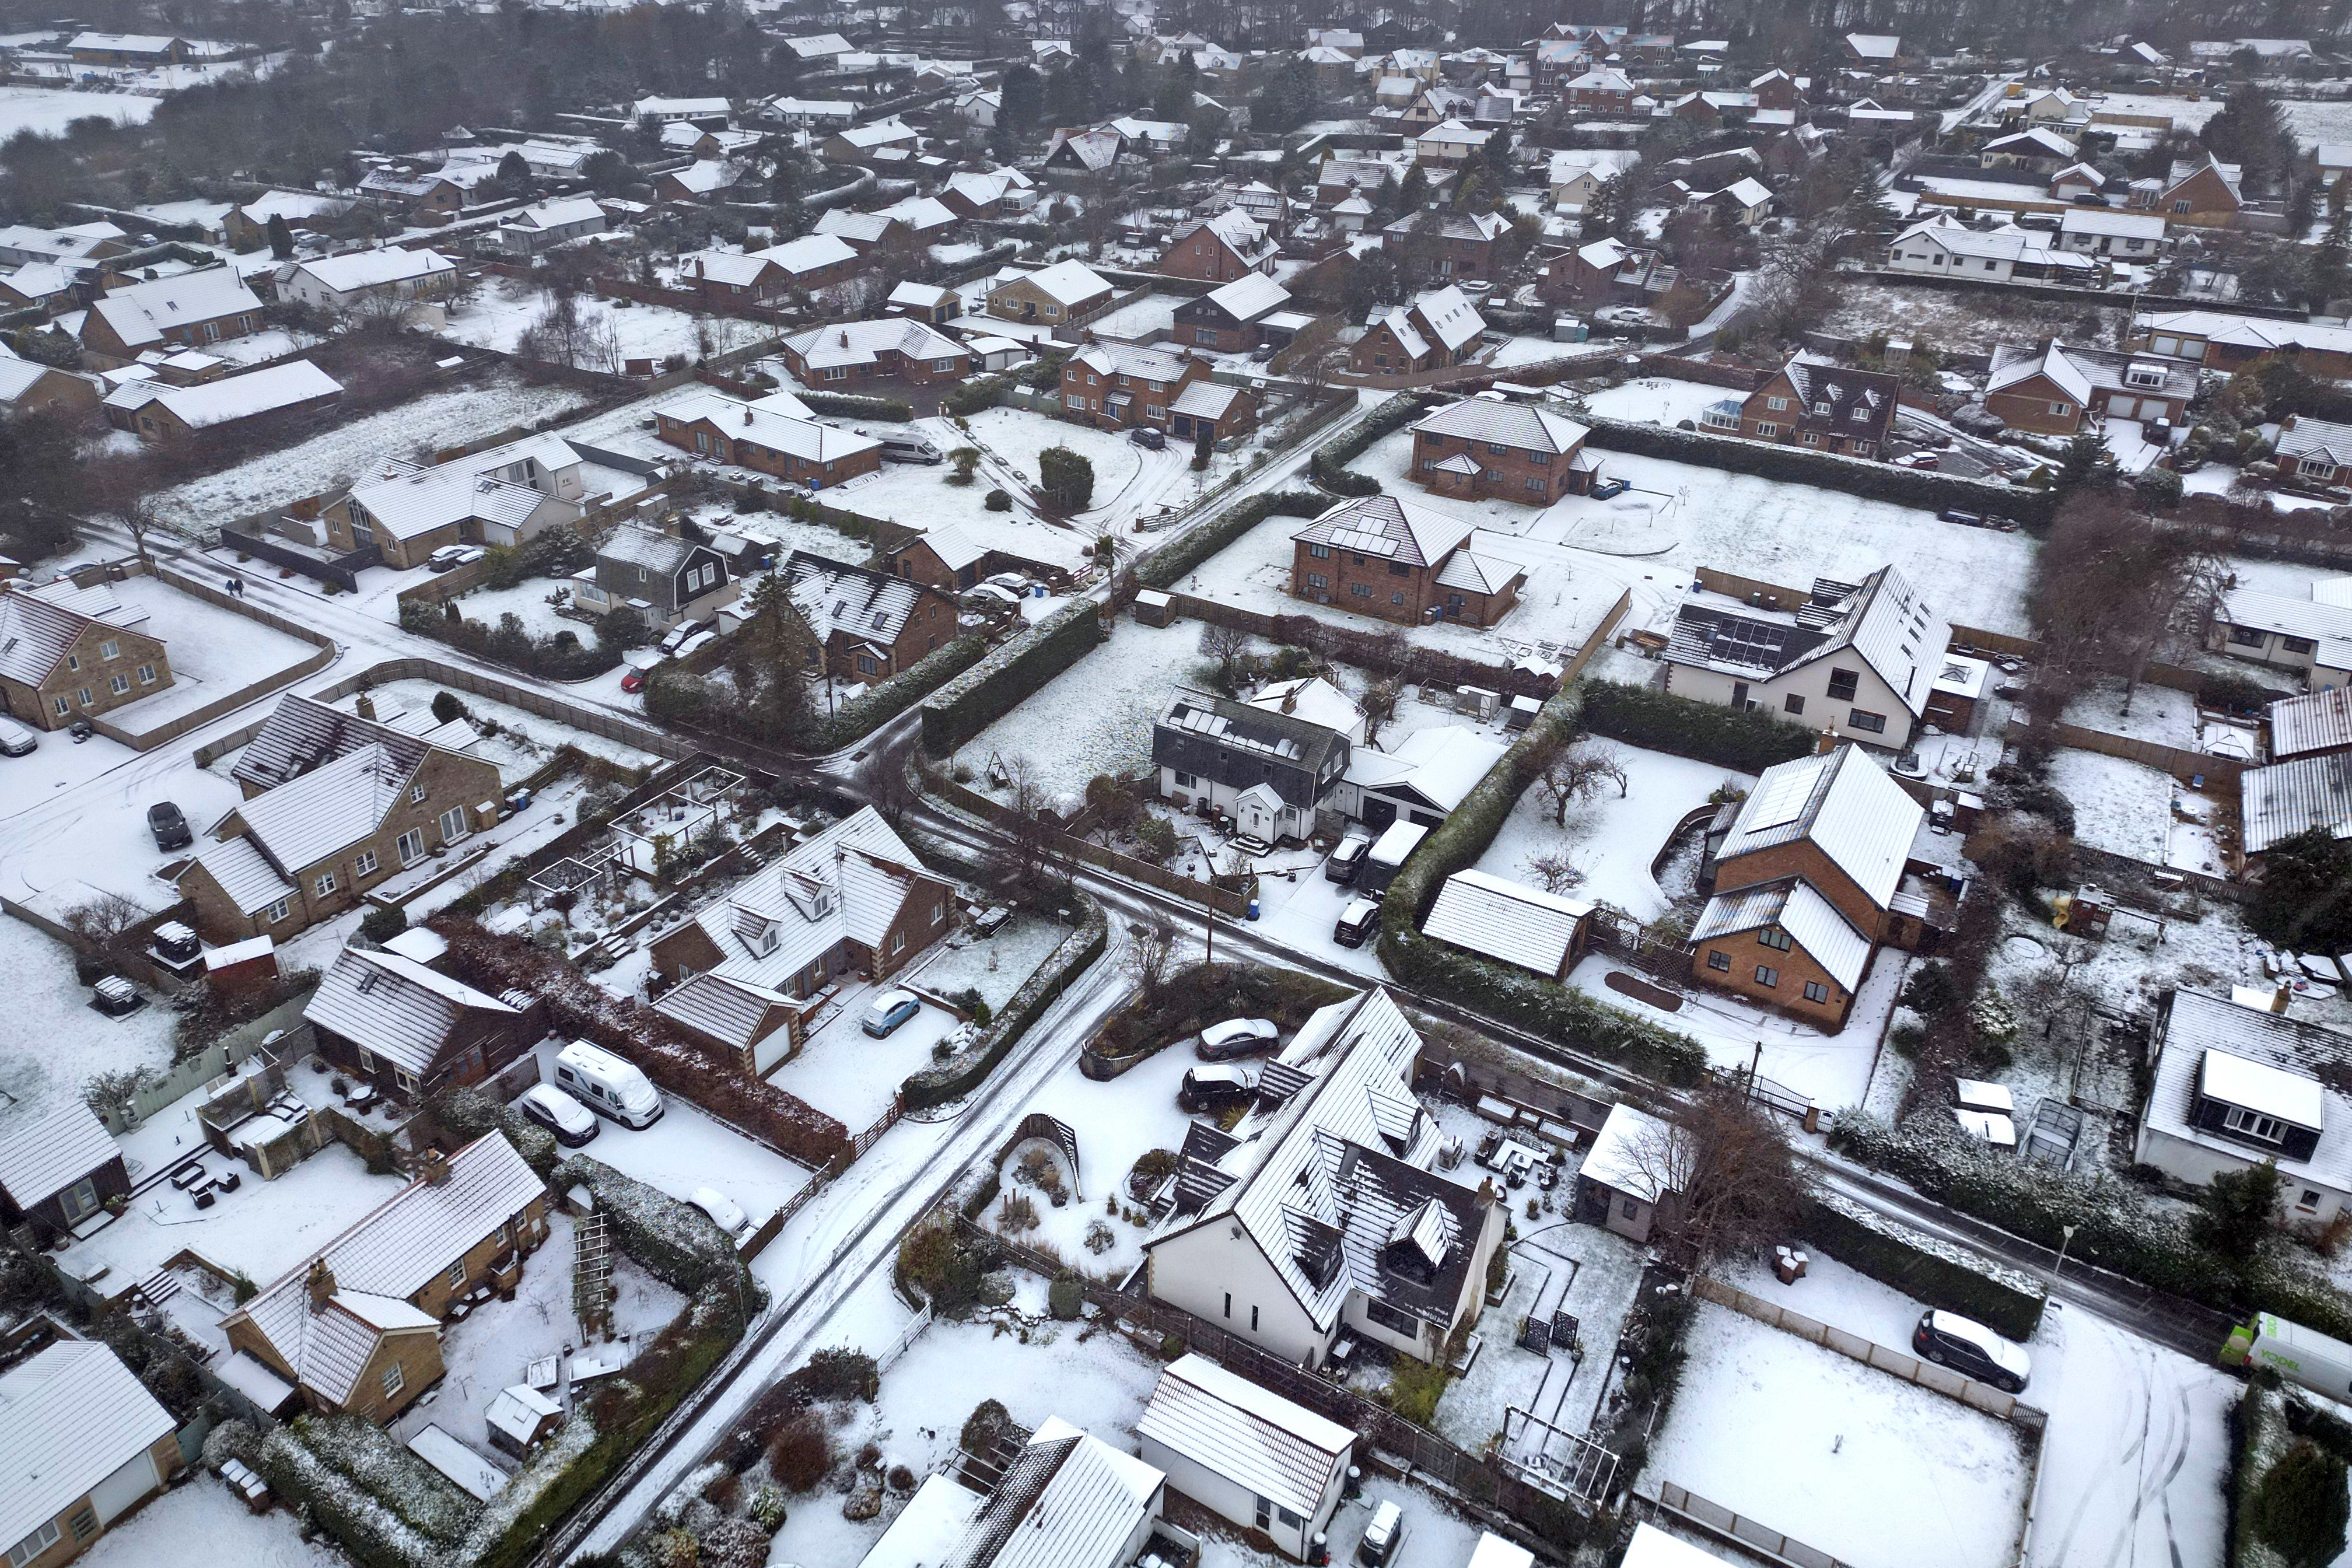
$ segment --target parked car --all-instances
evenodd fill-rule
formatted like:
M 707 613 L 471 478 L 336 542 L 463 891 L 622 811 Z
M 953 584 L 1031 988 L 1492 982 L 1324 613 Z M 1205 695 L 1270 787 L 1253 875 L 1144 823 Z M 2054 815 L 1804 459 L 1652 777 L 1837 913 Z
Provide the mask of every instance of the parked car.
M 1626 491 L 1630 487 L 1629 481 L 1620 478 L 1606 478 L 1595 480 L 1589 492 L 1591 499 L 1600 500 L 1611 499 Z
M 1482 299 L 1492 292 L 1494 285 L 1490 282 L 1483 279 L 1462 279 L 1455 285 L 1463 293 L 1473 300 Z
M 1232 1019 L 1206 1027 L 1196 1041 L 1196 1056 L 1202 1061 L 1217 1062 L 1234 1059 L 1273 1047 L 1278 1037 L 1277 1027 L 1270 1019 Z
M 1981 515 L 1958 508 L 1948 508 L 1938 514 L 1940 520 L 1963 526 L 1981 527 L 1985 524 Z
M 650 670 L 663 660 L 663 656 L 656 649 L 632 649 L 624 654 L 624 662 L 629 667 L 620 682 L 620 690 L 634 693 L 642 691 Z
M 461 545 L 446 545 L 435 550 L 427 558 L 427 566 L 433 573 L 441 574 L 485 558 L 487 551 L 479 547 Z
M 1360 947 L 1379 927 L 1380 904 L 1371 899 L 1357 898 L 1349 902 L 1336 921 L 1333 939 L 1339 945 L 1353 949 Z
M 2023 1349 L 1979 1323 L 1949 1312 L 1932 1309 L 1923 1315 L 1914 1333 L 1914 1349 L 1928 1360 L 2014 1394 L 2023 1391 L 2030 1379 L 2030 1359 Z
M 1166 435 L 1156 427 L 1143 426 L 1130 428 L 1129 438 L 1136 445 L 1151 449 L 1164 449 L 1167 445 Z
M 159 850 L 169 851 L 188 847 L 192 842 L 192 831 L 181 809 L 169 800 L 149 806 L 147 813 L 148 825 Z
M 15 757 L 29 754 L 37 748 L 38 742 L 37 731 L 15 720 L 0 716 L 0 754 Z
M 861 1025 L 865 1033 L 875 1037 L 886 1037 L 921 1011 L 920 999 L 912 992 L 900 988 L 894 988 L 879 994 L 869 1006 Z
M 881 458 L 891 461 L 935 465 L 944 461 L 943 454 L 929 440 L 905 436 L 887 436 L 881 438 Z
M 661 652 L 667 656 L 676 656 L 687 641 L 706 628 L 705 622 L 690 619 L 679 623 L 666 635 L 658 646 Z
M 1933 451 L 1916 451 L 1899 456 L 1893 459 L 1895 466 L 1904 467 L 1918 470 L 1937 470 L 1940 467 L 1940 456 Z
M 1223 1064 L 1206 1064 L 1188 1069 L 1181 1085 L 1177 1103 L 1187 1114 L 1214 1110 L 1248 1097 L 1255 1091 L 1256 1075 L 1245 1068 Z
M 579 1100 L 552 1085 L 542 1083 L 530 1088 L 516 1102 L 522 1114 L 551 1133 L 562 1145 L 577 1148 L 593 1140 L 602 1129 L 596 1118 Z
M 1400 1505 L 1392 1500 L 1383 1500 L 1377 1505 L 1355 1551 L 1355 1562 L 1366 1568 L 1386 1568 L 1397 1561 L 1400 1549 L 1408 1531 Z
M 709 1216 L 719 1227 L 731 1237 L 740 1237 L 750 1225 L 749 1218 L 741 1207 L 719 1191 L 708 1186 L 698 1186 L 689 1193 L 688 1201 Z
M 717 639 L 718 634 L 715 628 L 707 628 L 696 633 L 679 645 L 675 653 L 675 657 L 681 658 L 688 658 Z
M 1371 840 L 1368 832 L 1351 827 L 1343 836 L 1327 860 L 1325 869 L 1327 880 L 1347 886 L 1353 881 L 1370 846 Z

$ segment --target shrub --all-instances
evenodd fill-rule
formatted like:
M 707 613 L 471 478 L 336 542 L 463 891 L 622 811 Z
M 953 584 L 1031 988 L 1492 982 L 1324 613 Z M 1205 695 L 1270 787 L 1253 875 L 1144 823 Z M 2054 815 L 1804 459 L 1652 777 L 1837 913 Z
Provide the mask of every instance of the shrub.
M 407 918 L 404 909 L 396 905 L 372 907 L 360 921 L 359 933 L 369 942 L 382 943 L 399 934 L 407 928 Z
M 988 491 L 984 499 L 984 509 L 991 511 L 1009 511 L 1012 508 L 1012 499 L 1009 493 L 1000 487 Z
M 1066 516 L 1086 510 L 1091 504 L 1096 477 L 1090 460 L 1068 447 L 1058 446 L 1044 449 L 1039 455 L 1040 497 L 1050 510 Z
M 1755 774 L 1772 765 L 1810 753 L 1814 737 L 1804 726 L 1784 721 L 1766 711 L 1743 710 L 1606 680 L 1585 680 L 1581 685 L 1583 723 L 1591 732 L 1646 749 L 1664 751 Z
M 2013 1340 L 2030 1340 L 2042 1320 L 2046 1293 L 2032 1278 L 1995 1263 L 1969 1249 L 1928 1235 L 1825 1190 L 1817 1194 L 1800 1224 L 1803 1237 L 1850 1268 L 1895 1288 L 1928 1306 L 1952 1311 L 1982 1322 Z
M 790 1514 L 786 1496 L 781 1489 L 772 1485 L 762 1485 L 753 1491 L 749 1501 L 747 1510 L 750 1517 L 772 1533 L 782 1527 Z
M 1055 1320 L 1074 1321 L 1079 1316 L 1084 1305 L 1084 1297 L 1080 1281 L 1067 1273 L 1058 1276 L 1048 1285 L 1048 1310 Z
M 765 1568 L 770 1548 L 770 1532 L 748 1518 L 733 1517 L 719 1520 L 701 1535 L 701 1562 L 709 1568 Z
M 985 1456 L 996 1445 L 1011 1434 L 1013 1425 L 1007 1408 L 1001 1402 L 988 1397 L 977 1405 L 961 1427 L 959 1441 L 963 1451 L 977 1456 Z
M 2352 1515 L 2352 1495 L 2347 1495 L 2346 1460 L 2308 1441 L 2298 1441 L 2263 1479 L 2254 1499 L 2256 1534 L 2283 1555 L 2291 1568 L 2325 1568 L 2342 1552 L 2346 1545 L 2347 1515 Z
M 845 394 L 803 390 L 797 395 L 814 412 L 898 423 L 910 422 L 914 416 L 911 406 L 903 401 Z
M 832 1467 L 834 1456 L 830 1436 L 821 1420 L 812 1413 L 803 1412 L 781 1425 L 767 1444 L 767 1457 L 771 1474 L 788 1492 L 804 1493 L 821 1483 Z
M 1430 1426 L 1446 1386 L 1447 1375 L 1444 1368 L 1401 1356 L 1392 1370 L 1390 1384 L 1381 1394 L 1382 1404 L 1402 1418 L 1423 1428 Z

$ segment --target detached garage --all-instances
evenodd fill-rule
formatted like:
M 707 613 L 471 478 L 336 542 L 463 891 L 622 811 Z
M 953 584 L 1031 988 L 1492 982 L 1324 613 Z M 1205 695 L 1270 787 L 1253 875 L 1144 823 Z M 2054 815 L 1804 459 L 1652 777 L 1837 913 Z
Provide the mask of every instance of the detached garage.
M 1294 1559 L 1309 1560 L 1340 1499 L 1355 1433 L 1255 1384 L 1193 1352 L 1174 1361 L 1164 1372 L 1136 1428 L 1141 1459 L 1164 1472 L 1170 1487 L 1226 1519 L 1260 1535 Z
M 174 1421 L 107 1345 L 69 1341 L 49 1346 L 0 1378 L 0 1542 L 7 1542 L 11 1568 L 56 1568 L 79 1555 L 109 1525 L 156 1492 L 183 1464 Z

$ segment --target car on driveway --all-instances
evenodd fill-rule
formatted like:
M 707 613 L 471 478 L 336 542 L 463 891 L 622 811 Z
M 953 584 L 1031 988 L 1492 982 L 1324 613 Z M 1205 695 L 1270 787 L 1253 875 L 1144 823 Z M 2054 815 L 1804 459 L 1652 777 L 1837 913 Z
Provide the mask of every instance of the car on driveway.
M 38 733 L 29 727 L 13 719 L 0 717 L 0 754 L 13 757 L 31 754 L 38 746 Z
M 2022 1392 L 2030 1379 L 2030 1360 L 2025 1350 L 1979 1323 L 1950 1312 L 1932 1309 L 1923 1315 L 1914 1333 L 1914 1349 L 1926 1359 L 2013 1394 Z
M 1235 1059 L 1271 1048 L 1279 1035 L 1276 1025 L 1266 1018 L 1228 1020 L 1204 1028 L 1195 1044 L 1198 1059 L 1213 1062 Z
M 698 620 L 689 619 L 679 623 L 665 636 L 658 646 L 662 654 L 674 656 L 683 645 L 705 628 L 705 623 Z
M 1630 487 L 1629 481 L 1616 478 L 1596 479 L 1588 493 L 1591 499 L 1600 500 L 1611 499 L 1626 491 Z
M 522 1114 L 551 1133 L 562 1145 L 577 1148 L 593 1140 L 601 1130 L 599 1121 L 579 1100 L 552 1085 L 543 1083 L 531 1087 L 516 1102 Z
M 442 546 L 431 552 L 426 562 L 429 571 L 437 574 L 445 573 L 484 558 L 487 552 L 480 547 L 454 544 Z
M 740 1206 L 716 1189 L 707 1186 L 698 1186 L 689 1193 L 688 1202 L 705 1214 L 731 1238 L 740 1237 L 750 1226 L 749 1217 Z
M 192 842 L 192 831 L 181 809 L 173 802 L 164 801 L 150 806 L 147 812 L 148 825 L 159 850 L 169 851 L 188 847 Z
M 886 1037 L 920 1011 L 921 1001 L 913 992 L 895 987 L 877 996 L 866 1011 L 861 1024 L 864 1032 L 874 1037 Z
M 621 691 L 627 693 L 635 693 L 642 691 L 650 670 L 661 662 L 663 657 L 659 652 L 650 649 L 633 649 L 624 654 L 624 660 L 629 667 L 619 684 Z
M 1165 434 L 1156 427 L 1144 426 L 1132 427 L 1129 432 L 1129 439 L 1136 445 L 1151 449 L 1164 449 L 1168 444 Z

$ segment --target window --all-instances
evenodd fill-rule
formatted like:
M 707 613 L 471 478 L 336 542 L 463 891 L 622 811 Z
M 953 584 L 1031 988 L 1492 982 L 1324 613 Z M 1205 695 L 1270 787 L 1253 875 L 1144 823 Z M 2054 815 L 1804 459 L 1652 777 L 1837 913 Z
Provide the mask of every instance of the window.
M 100 651 L 102 660 L 111 660 L 119 657 L 119 642 L 115 640 L 106 640 L 100 645 Z
M 2310 655 L 2315 651 L 2315 642 L 2312 638 L 2283 635 L 2281 641 L 2282 651 L 2301 655 Z
M 2260 629 L 2243 626 L 2232 626 L 2230 630 L 2228 640 L 2231 646 L 2260 647 L 2263 645 L 2266 634 Z
M 1825 1004 L 1830 1000 L 1829 987 L 1822 982 L 1806 982 L 1803 987 L 1803 996 L 1808 1003 Z
M 860 653 L 856 656 L 856 664 L 859 672 L 864 675 L 873 675 L 878 673 L 879 662 L 872 654 Z
M 1328 544 L 1321 544 L 1310 543 L 1308 547 L 1308 553 L 1312 558 L 1320 559 L 1328 559 L 1330 553 L 1330 550 Z
M 1392 605 L 1402 605 L 1405 601 L 1402 593 L 1392 593 L 1391 596 L 1391 602 Z M 1459 613 L 1458 595 L 1456 598 L 1457 602 L 1454 608 L 1454 613 Z
M 383 1396 L 388 1399 L 397 1395 L 404 1386 L 404 1373 L 400 1364 L 396 1362 L 385 1368 L 381 1375 L 380 1382 Z
M 2303 1209 L 2315 1209 L 2320 1201 L 2320 1194 L 2315 1189 L 2304 1188 L 2296 1206 Z
M 1543 476 L 1527 478 L 1524 482 L 1524 488 L 1532 492 L 1542 493 L 1547 488 L 1548 481 Z
M 144 663 L 137 667 L 136 673 L 139 682 L 142 685 L 152 685 L 157 678 L 156 667 L 151 663 Z
M 1370 597 L 1370 590 L 1369 585 L 1359 583 L 1350 584 L 1349 591 L 1352 595 L 1360 597 Z
M 353 869 L 356 877 L 364 877 L 372 874 L 377 869 L 380 863 L 378 856 L 373 850 L 362 851 L 354 861 Z
M 1731 963 L 1727 954 L 1718 950 L 1708 952 L 1707 965 L 1710 970 L 1727 973 L 1731 968 Z
M 1621 1216 L 1629 1221 L 1638 1218 L 1640 1206 L 1637 1199 L 1628 1196 L 1621 1199 Z
M 12 1568 L 23 1568 L 57 1542 L 61 1534 L 54 1521 L 45 1523 L 22 1540 L 10 1551 L 9 1559 Z
M 1766 408 L 1772 412 L 1784 412 L 1788 406 L 1788 399 L 1781 396 L 1770 396 L 1766 399 Z
M 453 806 L 440 815 L 437 822 L 445 844 L 454 844 L 467 836 L 467 830 L 464 808 L 460 806 Z
M 85 687 L 77 689 L 76 699 L 79 705 L 86 708 L 91 705 L 92 701 L 91 689 Z
M 2336 471 L 2332 465 L 2305 461 L 2297 464 L 2296 476 L 2316 482 L 2325 482 L 2332 479 Z
M 1081 396 L 1073 396 L 1066 398 L 1066 402 L 1071 410 L 1077 412 L 1085 412 L 1087 407 L 1087 400 Z
M 1253 1332 L 1259 1329 L 1259 1307 L 1254 1304 L 1250 1309 L 1250 1327 Z M 1288 1510 L 1278 1510 L 1285 1512 Z
M 1370 1299 L 1366 1301 L 1365 1315 L 1369 1321 L 1394 1333 L 1417 1339 L 1421 1332 L 1421 1324 L 1418 1319 L 1378 1299 Z
M 129 691 L 131 684 L 128 676 L 117 674 L 110 677 L 109 683 L 110 692 L 117 696 L 124 695 Z
M 288 918 L 289 911 L 289 900 L 279 900 L 268 906 L 264 912 L 265 921 L 273 924 L 281 922 Z
M 1832 700 L 1851 700 L 1858 694 L 1859 672 L 1833 668 L 1829 674 L 1828 696 Z
M 1756 428 L 1757 436 L 1763 438 L 1772 438 L 1778 436 L 1778 426 L 1771 423 L 1759 423 Z
M 2062 401 L 2053 401 L 2049 405 L 2051 416 L 2058 417 L 2071 416 L 2074 411 L 2074 406 L 2069 403 Z
M 1328 574 L 1318 573 L 1308 573 L 1306 578 L 1310 590 L 1321 591 L 1328 588 Z
M 71 710 L 71 705 L 68 698 L 60 696 L 53 699 L 53 706 L 55 713 L 59 716 L 64 716 L 69 713 Z
M 1814 447 L 1820 445 L 1820 438 L 1817 432 L 1810 431 L 1804 431 L 1801 437 L 1804 444 L 1810 447 Z
M 1804 708 L 1804 698 L 1800 694 L 1790 693 L 1784 696 L 1784 710 L 1790 715 L 1801 715 Z
M 396 846 L 396 851 L 403 865 L 409 865 L 422 857 L 425 852 L 424 835 L 422 829 L 411 829 L 399 836 Z
M 450 1266 L 447 1275 L 447 1283 L 453 1288 L 463 1287 L 467 1279 L 467 1271 L 464 1260 L 462 1257 Z
M 63 1194 L 60 1201 L 68 1224 L 76 1223 L 95 1210 L 100 1205 L 93 1180 L 87 1177 L 75 1184 Z
M 2177 214 L 2186 214 L 2191 210 L 2191 204 L 2189 198 L 2180 198 L 2175 200 L 2172 205 L 2172 211 Z
M 1403 563 L 1391 562 L 1387 568 L 1389 575 L 1402 577 L 1410 575 L 1411 568 Z
M 848 373 L 847 368 L 844 366 L 831 366 L 824 369 L 824 379 L 831 381 L 846 380 Z
M 1231 1292 L 1223 1292 L 1223 1317 L 1229 1321 L 1232 1316 L 1233 1299 Z
M 1853 730 L 1874 734 L 1885 732 L 1886 721 L 1884 715 L 1856 708 L 1850 710 L 1848 727 Z
M 1758 984 L 1768 988 L 1777 988 L 1779 976 L 1777 967 L 1759 964 L 1755 969 L 1755 977 Z
M 337 886 L 337 879 L 334 873 L 331 871 L 320 874 L 314 881 L 314 891 L 317 896 L 324 897 L 333 894 Z
M 2283 1142 L 2286 1124 L 2280 1120 L 2239 1107 L 2227 1107 L 2223 1123 L 2225 1129 L 2259 1141 L 2276 1143 Z
M 1776 926 L 1768 926 L 1759 931 L 1758 940 L 1760 944 L 1779 952 L 1786 952 L 1791 950 L 1792 940 L 1788 932 Z

